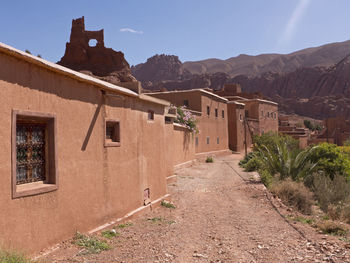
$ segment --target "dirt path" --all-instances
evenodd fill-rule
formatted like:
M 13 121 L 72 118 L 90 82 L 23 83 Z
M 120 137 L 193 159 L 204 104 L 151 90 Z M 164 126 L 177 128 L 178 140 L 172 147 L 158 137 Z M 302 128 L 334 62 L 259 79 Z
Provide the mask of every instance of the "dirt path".
M 176 183 L 168 186 L 176 209 L 161 207 L 146 215 L 132 221 L 132 226 L 116 229 L 121 234 L 109 241 L 113 249 L 94 255 L 79 255 L 79 249 L 67 242 L 61 248 L 43 259 L 43 262 L 179 262 L 183 263 L 192 262 L 349 262 L 349 251 L 333 237 L 327 237 L 317 233 L 310 227 L 300 226 L 307 238 L 301 235 L 277 213 L 266 196 L 266 191 L 262 185 L 247 182 L 242 179 L 248 179 L 252 174 L 243 173 L 238 166 L 239 155 L 231 155 L 226 157 L 216 158 L 214 164 L 199 163 L 189 168 L 185 168 L 177 172 L 178 178 Z

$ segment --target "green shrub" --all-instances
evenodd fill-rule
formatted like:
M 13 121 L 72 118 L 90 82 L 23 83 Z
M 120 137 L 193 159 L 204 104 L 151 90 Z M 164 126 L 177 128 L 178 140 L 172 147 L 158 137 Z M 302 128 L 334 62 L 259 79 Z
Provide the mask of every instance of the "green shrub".
M 115 229 L 111 229 L 113 230 L 108 230 L 101 232 L 101 235 L 106 238 L 110 239 L 119 235 L 120 234 L 116 232 Z
M 299 211 L 304 214 L 311 214 L 313 201 L 312 193 L 305 187 L 303 183 L 299 182 L 295 182 L 287 178 L 286 180 L 273 183 L 270 188 L 271 192 L 278 196 L 286 205 L 291 206 L 295 208 Z
M 85 235 L 78 232 L 77 232 L 74 238 L 73 243 L 74 244 L 81 247 L 85 248 L 87 254 L 96 254 L 102 252 L 102 251 L 111 249 L 111 247 L 104 241 L 102 241 L 98 239 L 95 237 Z
M 243 166 L 246 169 L 244 170 L 250 172 L 252 171 L 256 171 L 263 166 L 262 165 L 260 158 L 259 160 L 259 157 L 256 156 L 252 158 Z
M 319 173 L 314 175 L 313 180 L 312 189 L 319 204 L 321 209 L 326 212 L 328 212 L 328 205 L 336 205 L 341 206 L 346 203 L 350 196 L 350 182 L 348 181 L 342 176 L 335 174 L 333 179 L 323 173 Z M 334 213 L 334 206 L 332 211 Z
M 273 181 L 274 178 L 273 177 L 269 171 L 265 169 L 259 169 L 258 172 L 260 176 L 261 180 L 262 183 L 267 187 L 269 187 Z
M 255 153 L 253 152 L 248 153 L 247 155 L 245 155 L 244 159 L 242 159 L 239 163 L 239 165 L 243 167 L 247 162 L 255 156 Z
M 348 156 L 341 150 L 341 148 L 333 144 L 326 143 L 318 144 L 318 148 L 309 156 L 311 161 L 317 163 L 317 170 L 323 170 L 327 176 L 328 174 L 332 178 L 337 174 L 342 175 L 349 179 L 350 179 L 350 160 Z
M 260 147 L 264 145 L 268 147 L 273 153 L 277 153 L 278 152 L 277 145 L 283 143 L 284 145 L 285 143 L 288 150 L 294 152 L 298 152 L 299 148 L 299 142 L 293 138 L 291 136 L 278 134 L 278 133 L 269 132 L 259 136 L 255 136 L 253 139 L 254 145 L 253 150 L 256 152 Z
M 313 173 L 316 168 L 316 164 L 310 161 L 310 156 L 315 150 L 318 146 L 311 147 L 307 149 L 300 151 L 294 151 L 289 149 L 288 142 L 283 140 L 282 140 L 271 143 L 271 145 L 262 145 L 257 148 L 262 165 L 264 167 L 272 174 L 278 174 L 282 180 L 289 177 L 294 180 L 302 180 Z
M 213 157 L 207 157 L 206 159 L 206 163 L 213 163 L 214 162 Z
M 17 252 L 11 252 L 3 250 L 0 250 L 0 263 L 34 263 L 33 261 L 27 258 L 22 254 Z
M 171 203 L 164 200 L 162 201 L 161 202 L 161 206 L 172 209 L 173 209 L 177 208 Z

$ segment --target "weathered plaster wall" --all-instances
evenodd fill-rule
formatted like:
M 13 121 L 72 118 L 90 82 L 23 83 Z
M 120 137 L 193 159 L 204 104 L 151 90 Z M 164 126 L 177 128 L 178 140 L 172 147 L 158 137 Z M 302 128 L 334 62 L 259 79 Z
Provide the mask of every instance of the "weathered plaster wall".
M 238 105 L 233 103 L 229 103 L 228 105 L 227 103 L 228 113 L 228 124 L 229 144 L 229 148 L 234 151 L 241 152 L 245 151 L 244 150 L 244 139 L 245 141 L 244 132 L 244 113 L 245 115 L 244 106 L 242 105 Z M 246 136 L 249 137 L 250 135 L 247 127 L 246 129 Z
M 202 94 L 201 99 L 202 111 L 201 109 L 202 115 L 198 119 L 198 127 L 201 132 L 197 135 L 199 142 L 197 147 L 196 145 L 196 153 L 210 152 L 213 151 L 228 150 L 228 125 L 227 104 L 218 100 L 212 98 L 211 96 Z M 210 108 L 210 113 L 211 114 L 207 115 L 207 106 L 211 107 Z M 215 116 L 215 109 L 219 110 L 218 111 L 218 117 Z M 224 112 L 224 117 L 222 117 L 222 109 Z M 207 142 L 207 137 L 209 137 L 209 145 Z M 219 138 L 219 143 L 217 143 L 217 138 Z
M 166 193 L 165 179 L 167 170 L 166 154 L 164 144 L 165 136 L 164 107 L 124 96 L 120 97 L 105 97 L 100 90 L 92 86 L 46 70 L 0 53 L 0 55 L 0 163 L 0 243 L 10 247 L 24 249 L 28 252 L 40 250 L 70 237 L 77 231 L 87 231 L 104 223 L 111 219 L 117 218 L 143 205 L 143 190 L 149 186 L 151 193 L 151 199 L 155 200 Z M 53 192 L 16 199 L 12 199 L 11 192 L 11 113 L 13 109 L 57 114 L 57 156 L 59 183 L 59 189 Z M 121 147 L 104 147 L 104 121 L 106 117 L 120 119 L 121 139 Z M 155 111 L 155 121 L 147 122 L 147 109 Z

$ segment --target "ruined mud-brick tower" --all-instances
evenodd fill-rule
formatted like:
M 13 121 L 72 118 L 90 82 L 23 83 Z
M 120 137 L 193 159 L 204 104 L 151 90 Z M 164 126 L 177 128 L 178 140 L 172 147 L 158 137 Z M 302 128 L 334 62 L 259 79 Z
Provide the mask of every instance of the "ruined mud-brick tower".
M 100 77 L 108 77 L 108 80 L 116 84 L 123 82 L 133 82 L 137 80 L 131 75 L 130 67 L 127 61 L 126 61 L 122 52 L 118 52 L 104 46 L 104 30 L 102 29 L 98 31 L 89 31 L 85 30 L 84 17 L 73 19 L 70 38 L 70 42 L 66 43 L 66 47 L 65 54 L 57 64 L 70 68 L 74 70 L 80 71 Z M 89 44 L 91 40 L 96 40 L 96 45 Z

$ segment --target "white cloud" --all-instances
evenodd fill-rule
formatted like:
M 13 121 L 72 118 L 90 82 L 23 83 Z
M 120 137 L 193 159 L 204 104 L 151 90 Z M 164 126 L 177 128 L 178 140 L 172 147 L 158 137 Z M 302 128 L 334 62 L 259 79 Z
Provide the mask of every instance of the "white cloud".
M 279 38 L 278 46 L 284 46 L 289 44 L 298 28 L 298 24 L 300 20 L 306 11 L 311 1 L 312 0 L 299 0 L 299 2 L 288 21 L 288 22 L 282 35 L 280 39 Z
M 122 28 L 121 27 L 120 32 L 127 32 L 137 34 L 143 34 L 143 31 L 139 31 L 129 28 Z

